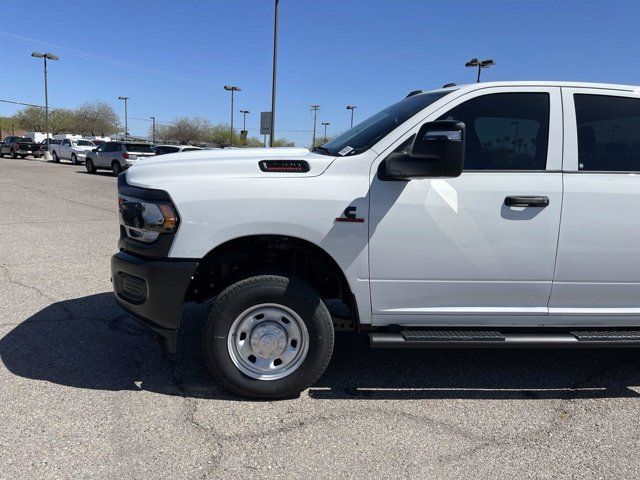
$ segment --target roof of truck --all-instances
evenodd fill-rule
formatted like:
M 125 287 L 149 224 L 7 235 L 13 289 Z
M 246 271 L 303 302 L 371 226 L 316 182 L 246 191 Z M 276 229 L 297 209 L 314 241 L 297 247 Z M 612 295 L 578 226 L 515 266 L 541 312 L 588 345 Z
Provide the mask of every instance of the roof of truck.
M 515 81 L 485 82 L 459 85 L 438 89 L 428 90 L 430 92 L 436 91 L 473 90 L 480 88 L 513 86 L 530 86 L 553 87 L 570 87 L 614 90 L 625 91 L 640 92 L 640 86 L 615 84 L 596 83 L 567 81 L 542 81 L 533 80 L 529 81 Z

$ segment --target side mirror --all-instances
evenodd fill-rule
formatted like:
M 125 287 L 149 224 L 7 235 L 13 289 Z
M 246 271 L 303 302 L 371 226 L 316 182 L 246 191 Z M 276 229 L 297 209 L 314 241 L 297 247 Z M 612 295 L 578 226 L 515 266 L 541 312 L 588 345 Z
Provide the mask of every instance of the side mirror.
M 416 178 L 452 178 L 460 176 L 463 170 L 465 151 L 464 145 L 465 135 L 465 123 L 453 120 L 445 120 L 426 123 L 419 129 L 409 154 L 403 153 L 394 153 L 388 156 L 383 162 L 384 176 L 386 180 L 408 180 Z
M 99 150 L 97 148 L 93 148 L 92 151 L 92 152 L 96 152 Z

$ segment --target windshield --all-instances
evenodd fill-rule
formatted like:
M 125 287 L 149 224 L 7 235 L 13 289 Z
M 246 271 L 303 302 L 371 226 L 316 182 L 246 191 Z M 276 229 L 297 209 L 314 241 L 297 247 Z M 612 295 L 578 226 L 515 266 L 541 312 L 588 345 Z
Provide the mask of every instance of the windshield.
M 92 142 L 87 140 L 77 140 L 75 143 L 76 145 L 81 146 L 94 146 L 96 145 Z
M 409 97 L 381 111 L 318 148 L 321 153 L 344 156 L 357 154 L 367 150 L 393 130 L 414 115 L 450 92 L 450 90 L 420 94 Z

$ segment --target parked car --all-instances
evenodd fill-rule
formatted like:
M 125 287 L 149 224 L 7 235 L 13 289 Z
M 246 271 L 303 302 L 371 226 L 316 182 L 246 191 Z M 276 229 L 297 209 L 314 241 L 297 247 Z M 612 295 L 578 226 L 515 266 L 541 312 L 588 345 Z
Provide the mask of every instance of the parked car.
M 81 139 L 74 139 L 66 138 L 61 140 L 59 144 L 51 144 L 50 150 L 54 162 L 57 163 L 61 160 L 68 160 L 75 165 L 84 162 L 88 151 L 89 152 L 97 146 L 92 141 Z
M 336 328 L 367 332 L 372 347 L 640 347 L 640 86 L 529 81 L 485 83 L 416 92 L 314 150 L 277 148 L 196 153 L 188 159 L 158 157 L 137 165 L 118 178 L 121 227 L 120 250 L 112 259 L 112 278 L 117 302 L 160 336 L 167 350 L 174 351 L 183 302 L 213 300 L 203 336 L 204 357 L 212 373 L 232 391 L 249 397 L 280 398 L 295 395 L 321 376 L 331 357 Z
M 24 158 L 29 155 L 31 155 L 36 158 L 40 158 L 43 154 L 38 143 L 33 142 L 31 138 L 15 136 L 7 136 L 0 145 L 0 158 L 4 157 L 4 155 L 8 155 L 12 158 Z
M 156 155 L 161 155 L 165 154 L 183 152 L 191 151 L 204 150 L 202 148 L 193 146 L 183 145 L 154 145 L 153 149 Z
M 127 142 L 107 142 L 88 152 L 85 162 L 85 167 L 89 173 L 94 173 L 99 169 L 107 169 L 112 171 L 114 175 L 118 174 L 141 160 L 155 155 L 151 145 L 143 143 Z

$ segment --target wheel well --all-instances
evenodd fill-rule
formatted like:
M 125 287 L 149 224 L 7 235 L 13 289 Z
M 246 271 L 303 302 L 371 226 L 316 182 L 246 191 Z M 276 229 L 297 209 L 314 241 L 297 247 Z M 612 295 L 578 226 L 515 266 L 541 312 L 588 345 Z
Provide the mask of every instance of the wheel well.
M 247 276 L 269 272 L 281 272 L 295 275 L 313 286 L 332 314 L 336 328 L 351 329 L 357 327 L 357 306 L 343 271 L 332 257 L 320 247 L 308 241 L 291 236 L 269 235 L 256 235 L 238 238 L 220 245 L 208 253 L 199 263 L 188 290 L 186 299 L 201 302 L 214 297 L 228 286 Z

